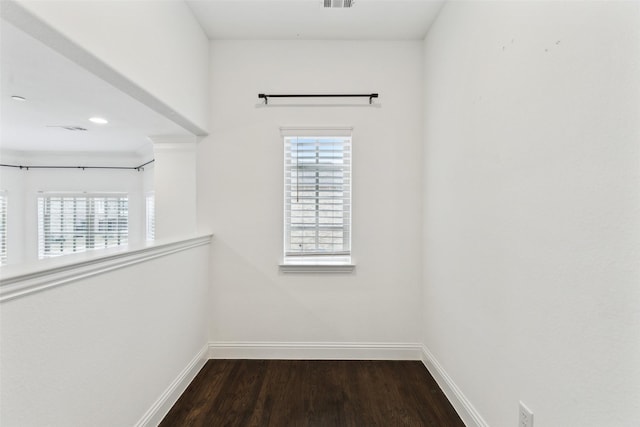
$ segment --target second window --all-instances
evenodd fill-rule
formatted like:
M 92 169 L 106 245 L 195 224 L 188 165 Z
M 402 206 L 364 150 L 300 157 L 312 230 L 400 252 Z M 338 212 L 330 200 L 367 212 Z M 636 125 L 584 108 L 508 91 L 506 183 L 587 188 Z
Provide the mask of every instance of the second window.
M 350 261 L 351 249 L 351 136 L 343 130 L 333 132 L 325 130 L 320 131 L 306 130 L 291 136 L 284 134 L 285 154 L 285 262 L 302 262 L 316 257 L 320 259 Z

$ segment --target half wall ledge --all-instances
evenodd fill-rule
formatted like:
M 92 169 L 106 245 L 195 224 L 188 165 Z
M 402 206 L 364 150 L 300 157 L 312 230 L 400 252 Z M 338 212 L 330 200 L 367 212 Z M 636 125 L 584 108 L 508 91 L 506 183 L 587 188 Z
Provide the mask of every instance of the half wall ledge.
M 214 235 L 206 234 L 177 239 L 164 240 L 137 247 L 128 247 L 86 252 L 24 265 L 7 266 L 3 267 L 0 277 L 0 303 L 71 283 L 75 281 L 97 275 L 179 252 L 202 246 L 209 245 Z

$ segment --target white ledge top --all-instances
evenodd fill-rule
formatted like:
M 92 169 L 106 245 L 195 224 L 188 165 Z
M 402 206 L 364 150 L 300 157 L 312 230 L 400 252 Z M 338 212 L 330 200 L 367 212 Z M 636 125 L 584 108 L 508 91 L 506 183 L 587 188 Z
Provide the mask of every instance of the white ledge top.
M 309 264 L 283 263 L 279 265 L 280 272 L 285 273 L 310 273 L 314 274 L 321 273 L 352 273 L 355 268 L 355 264 L 349 263 L 331 263 L 321 264 L 323 263 Z
M 3 266 L 0 272 L 0 302 L 23 296 L 52 287 L 61 285 L 79 279 L 162 256 L 200 246 L 207 245 L 211 242 L 212 234 L 205 234 L 183 238 L 162 240 L 137 246 L 126 246 L 95 251 L 90 251 L 43 260 L 33 263 Z

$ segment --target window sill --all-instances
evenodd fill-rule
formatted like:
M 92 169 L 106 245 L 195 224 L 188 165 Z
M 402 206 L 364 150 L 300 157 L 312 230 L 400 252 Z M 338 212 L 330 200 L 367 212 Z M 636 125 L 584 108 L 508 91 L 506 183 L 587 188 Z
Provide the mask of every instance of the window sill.
M 355 264 L 349 263 L 343 263 L 309 264 L 295 263 L 297 264 L 289 263 L 284 263 L 279 265 L 280 272 L 283 273 L 338 273 L 352 273 L 355 269 Z

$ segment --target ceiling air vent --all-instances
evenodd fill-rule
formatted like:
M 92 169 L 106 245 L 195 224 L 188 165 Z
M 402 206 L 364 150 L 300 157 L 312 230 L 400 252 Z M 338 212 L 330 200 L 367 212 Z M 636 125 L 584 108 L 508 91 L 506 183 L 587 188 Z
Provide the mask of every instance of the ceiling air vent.
M 323 0 L 323 4 L 325 8 L 349 8 L 353 6 L 354 1 L 352 0 Z
M 54 125 L 49 125 L 45 127 L 55 128 L 59 128 L 64 129 L 70 131 L 87 131 L 87 129 L 82 127 L 76 126 L 55 125 Z

